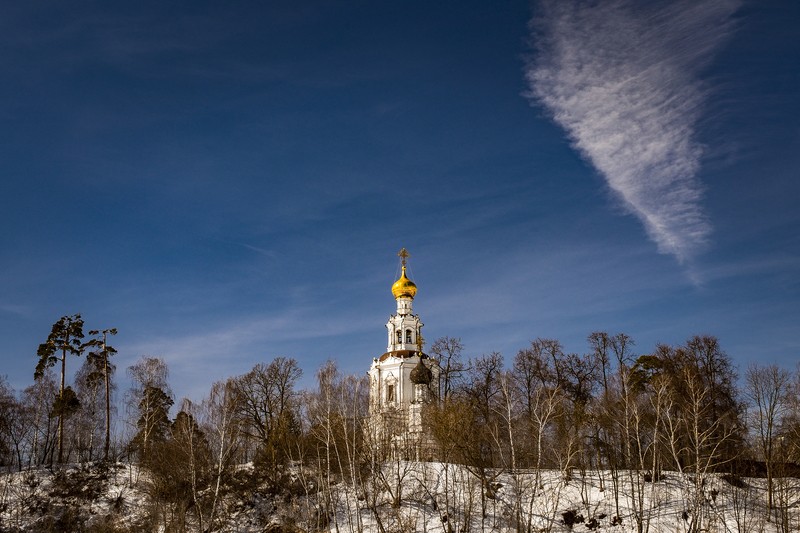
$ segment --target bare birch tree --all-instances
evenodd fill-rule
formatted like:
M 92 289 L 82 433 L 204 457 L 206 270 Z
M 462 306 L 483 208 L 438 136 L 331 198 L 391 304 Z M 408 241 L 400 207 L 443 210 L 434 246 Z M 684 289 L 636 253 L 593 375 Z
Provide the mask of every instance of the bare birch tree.
M 237 415 L 242 399 L 238 393 L 233 378 L 226 381 L 218 381 L 213 384 L 208 396 L 197 410 L 196 417 L 200 419 L 200 423 L 203 428 L 213 462 L 210 483 L 210 507 L 206 521 L 209 529 L 213 530 L 219 514 L 220 503 L 223 495 L 223 482 L 230 476 L 236 454 L 240 444 L 242 421 Z
M 774 486 L 773 482 L 775 466 L 778 429 L 788 409 L 787 388 L 790 382 L 790 373 L 774 365 L 762 366 L 750 364 L 745 375 L 746 387 L 746 395 L 754 407 L 750 421 L 755 433 L 758 450 L 766 466 L 767 484 L 768 512 L 770 515 L 774 506 Z

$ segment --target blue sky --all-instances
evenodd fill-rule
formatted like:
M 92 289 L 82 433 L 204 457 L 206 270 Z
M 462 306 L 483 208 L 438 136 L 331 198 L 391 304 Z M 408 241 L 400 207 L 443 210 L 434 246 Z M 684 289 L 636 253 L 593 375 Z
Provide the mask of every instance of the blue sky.
M 647 353 L 659 342 L 676 344 L 695 334 L 715 334 L 742 371 L 750 361 L 793 367 L 800 358 L 800 125 L 800 4 L 791 1 L 553 2 L 140 2 L 20 3 L 4 5 L 0 19 L 1 214 L 4 230 L 0 238 L 0 371 L 18 391 L 32 382 L 36 349 L 60 315 L 82 313 L 88 329 L 116 327 L 120 369 L 146 354 L 167 360 L 175 395 L 200 400 L 214 380 L 246 372 L 255 364 L 282 355 L 299 360 L 309 386 L 318 367 L 331 357 L 347 372 L 363 372 L 385 348 L 384 322 L 395 307 L 389 288 L 398 272 L 397 250 L 409 248 L 411 273 L 420 288 L 415 303 L 428 340 L 447 335 L 462 338 L 469 356 L 499 350 L 509 360 L 535 337 L 558 338 L 570 352 L 584 352 L 591 331 L 625 332 L 635 339 L 637 353 Z

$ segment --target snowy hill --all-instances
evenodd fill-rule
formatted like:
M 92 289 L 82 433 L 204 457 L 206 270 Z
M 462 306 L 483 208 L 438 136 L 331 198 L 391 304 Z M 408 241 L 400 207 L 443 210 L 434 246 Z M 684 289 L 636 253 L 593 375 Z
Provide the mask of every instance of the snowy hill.
M 765 479 L 708 475 L 698 484 L 691 476 L 667 471 L 654 483 L 634 472 L 573 472 L 568 480 L 561 471 L 485 472 L 485 483 L 465 466 L 397 461 L 388 463 L 363 483 L 348 483 L 340 479 L 310 480 L 298 471 L 278 489 L 260 484 L 251 465 L 242 466 L 227 488 L 211 529 L 201 528 L 189 494 L 185 506 L 159 501 L 147 473 L 122 462 L 111 466 L 74 467 L 57 470 L 32 470 L 0 476 L 0 532 L 34 531 L 207 531 L 252 532 L 273 531 L 398 532 L 426 531 L 430 533 L 508 531 L 543 532 L 585 531 L 630 532 L 635 531 L 668 532 L 716 531 L 742 533 L 799 531 L 800 519 L 800 479 L 782 478 L 776 481 L 777 508 L 767 517 Z

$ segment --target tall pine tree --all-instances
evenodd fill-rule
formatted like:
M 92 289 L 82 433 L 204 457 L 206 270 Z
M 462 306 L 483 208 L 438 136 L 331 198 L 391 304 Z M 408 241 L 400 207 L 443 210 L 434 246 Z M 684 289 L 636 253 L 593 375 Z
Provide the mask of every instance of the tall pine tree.
M 34 375 L 34 379 L 40 379 L 44 374 L 46 369 L 52 367 L 59 361 L 61 362 L 61 370 L 59 396 L 54 407 L 55 412 L 58 416 L 58 463 L 63 462 L 64 426 L 64 419 L 78 408 L 77 399 L 72 390 L 65 387 L 66 364 L 67 353 L 80 357 L 83 350 L 82 340 L 84 336 L 83 331 L 83 320 L 79 313 L 71 316 L 64 316 L 53 325 L 50 334 L 45 342 L 39 345 L 37 352 L 39 359 Z
M 85 344 L 85 346 L 95 348 L 86 355 L 93 367 L 93 371 L 89 374 L 89 379 L 93 381 L 98 381 L 103 380 L 105 387 L 105 429 L 104 460 L 108 460 L 110 441 L 111 415 L 110 393 L 111 385 L 111 376 L 115 370 L 115 365 L 110 363 L 109 357 L 117 353 L 116 349 L 107 344 L 107 335 L 117 335 L 117 328 L 111 328 L 102 330 L 93 330 L 88 333 L 96 337 Z M 102 333 L 102 339 L 98 337 Z

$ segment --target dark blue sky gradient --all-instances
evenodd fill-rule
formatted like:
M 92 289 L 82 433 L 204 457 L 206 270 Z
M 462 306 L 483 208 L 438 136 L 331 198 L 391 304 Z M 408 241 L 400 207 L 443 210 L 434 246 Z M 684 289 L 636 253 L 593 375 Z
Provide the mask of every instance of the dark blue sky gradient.
M 733 16 L 735 29 L 699 75 L 708 93 L 692 139 L 704 147 L 697 178 L 705 192 L 700 205 L 713 229 L 707 246 L 685 264 L 659 252 L 637 218 L 627 213 L 596 170 L 573 149 L 564 131 L 530 97 L 524 74 L 538 36 L 528 26 L 540 6 L 523 2 L 361 2 L 17 3 L 0 11 L 0 210 L 4 227 L 0 244 L 0 370 L 19 391 L 31 383 L 37 348 L 59 316 L 81 312 L 89 328 L 117 327 L 118 366 L 125 368 L 143 354 L 165 358 L 176 395 L 200 400 L 212 382 L 281 355 L 299 359 L 309 385 L 318 366 L 331 357 L 347 372 L 363 372 L 385 348 L 384 322 L 395 306 L 388 289 L 397 273 L 397 249 L 411 250 L 411 272 L 420 288 L 415 307 L 425 324 L 425 338 L 462 337 L 470 357 L 497 349 L 509 360 L 536 336 L 559 338 L 570 352 L 583 352 L 590 331 L 626 332 L 636 340 L 636 353 L 647 353 L 659 342 L 680 343 L 693 334 L 715 334 L 742 371 L 751 360 L 794 368 L 800 358 L 800 182 L 800 45 L 797 2 L 745 2 Z

